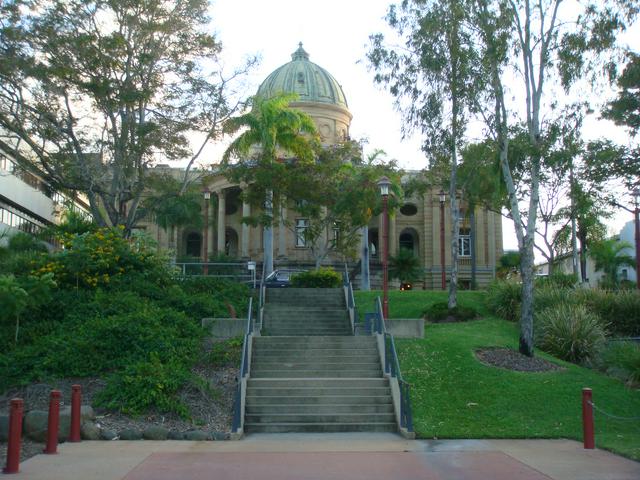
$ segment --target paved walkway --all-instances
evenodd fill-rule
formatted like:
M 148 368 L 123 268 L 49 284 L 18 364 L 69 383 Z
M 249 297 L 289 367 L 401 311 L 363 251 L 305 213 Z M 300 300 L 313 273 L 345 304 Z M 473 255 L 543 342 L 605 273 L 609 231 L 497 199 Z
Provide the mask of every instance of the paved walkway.
M 10 478 L 36 480 L 72 480 L 76 479 L 125 480 L 246 480 L 250 479 L 273 480 L 323 480 L 328 479 L 351 480 L 518 480 L 640 480 L 640 464 L 601 450 L 585 451 L 578 442 L 566 440 L 476 440 L 410 441 L 393 434 L 253 434 L 241 441 L 209 442 L 166 441 L 162 442 L 142 441 L 86 442 L 60 445 L 58 455 L 38 455 L 21 464 L 21 472 Z

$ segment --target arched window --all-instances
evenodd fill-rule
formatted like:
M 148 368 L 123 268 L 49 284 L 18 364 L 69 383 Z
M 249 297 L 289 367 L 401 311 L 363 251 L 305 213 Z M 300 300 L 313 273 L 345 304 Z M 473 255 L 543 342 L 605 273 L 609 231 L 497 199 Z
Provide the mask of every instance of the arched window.
M 200 257 L 202 252 L 202 237 L 200 233 L 192 232 L 187 235 L 186 240 L 186 255 L 192 257 Z

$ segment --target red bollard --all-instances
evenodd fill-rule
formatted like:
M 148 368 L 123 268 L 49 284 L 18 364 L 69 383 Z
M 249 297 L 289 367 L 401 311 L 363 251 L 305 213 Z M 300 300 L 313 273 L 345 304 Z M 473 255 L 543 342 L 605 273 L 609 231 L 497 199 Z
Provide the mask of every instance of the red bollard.
M 594 423 L 592 399 L 592 390 L 589 388 L 583 388 L 582 393 L 582 406 L 583 428 L 583 437 L 584 449 L 595 449 L 594 428 Z
M 52 390 L 50 394 L 50 401 L 48 419 L 47 442 L 44 451 L 45 454 L 56 454 L 57 452 L 59 421 L 59 416 L 61 392 L 58 390 Z
M 77 385 L 72 385 L 71 408 L 70 433 L 68 441 L 71 442 L 80 442 L 81 440 L 80 426 L 81 422 L 81 386 L 76 384 Z
M 23 411 L 23 399 L 11 399 L 10 406 L 10 412 L 7 453 L 6 465 L 3 471 L 5 474 L 19 473 L 21 442 Z

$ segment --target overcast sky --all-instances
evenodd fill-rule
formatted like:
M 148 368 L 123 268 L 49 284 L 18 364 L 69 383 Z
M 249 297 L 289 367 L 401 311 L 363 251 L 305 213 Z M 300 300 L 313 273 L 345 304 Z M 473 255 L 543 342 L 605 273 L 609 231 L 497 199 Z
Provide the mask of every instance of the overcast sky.
M 403 140 L 401 136 L 401 118 L 393 106 L 393 97 L 373 84 L 373 74 L 367 70 L 365 58 L 369 35 L 379 32 L 389 33 L 383 18 L 390 2 L 386 0 L 325 0 L 319 1 L 297 0 L 214 0 L 210 9 L 214 31 L 223 45 L 223 59 L 230 67 L 240 64 L 242 59 L 257 54 L 262 60 L 248 78 L 248 93 L 254 93 L 264 78 L 275 69 L 291 60 L 291 54 L 296 50 L 298 42 L 302 42 L 312 61 L 329 71 L 343 87 L 353 119 L 350 132 L 353 139 L 369 138 L 368 149 L 381 148 L 387 152 L 388 157 L 396 159 L 402 168 L 416 170 L 426 167 L 427 161 L 420 149 L 420 136 Z M 593 118 L 587 121 L 585 137 L 605 136 L 620 142 L 626 142 L 625 132 L 610 124 Z M 517 247 L 511 222 L 506 220 L 503 224 L 505 249 Z M 634 50 L 640 50 L 640 29 L 636 27 L 625 37 Z M 611 233 L 616 233 L 630 214 L 620 213 L 610 221 Z M 217 157 L 223 149 L 219 147 L 211 150 L 210 157 Z

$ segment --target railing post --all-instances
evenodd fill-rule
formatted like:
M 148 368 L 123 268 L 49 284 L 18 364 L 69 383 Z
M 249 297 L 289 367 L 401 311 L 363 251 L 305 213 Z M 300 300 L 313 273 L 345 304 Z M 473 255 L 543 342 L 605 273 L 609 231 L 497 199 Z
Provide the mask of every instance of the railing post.
M 593 408 L 592 399 L 592 390 L 589 388 L 582 388 L 582 406 L 583 428 L 583 441 L 585 449 L 595 449 L 594 428 Z
M 22 428 L 23 410 L 24 406 L 23 399 L 15 398 L 10 401 L 10 412 L 8 438 L 6 465 L 3 471 L 6 474 L 19 473 Z
M 81 428 L 81 386 L 76 384 L 72 385 L 71 408 L 71 412 L 69 442 L 81 442 L 81 436 L 80 432 Z
M 59 413 L 61 392 L 58 390 L 52 390 L 50 394 L 50 401 L 48 417 L 47 442 L 44 451 L 45 454 L 56 454 L 57 452 L 59 421 Z

